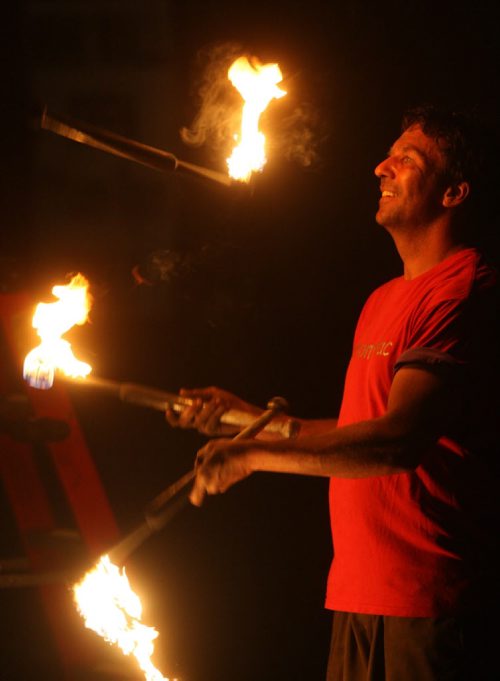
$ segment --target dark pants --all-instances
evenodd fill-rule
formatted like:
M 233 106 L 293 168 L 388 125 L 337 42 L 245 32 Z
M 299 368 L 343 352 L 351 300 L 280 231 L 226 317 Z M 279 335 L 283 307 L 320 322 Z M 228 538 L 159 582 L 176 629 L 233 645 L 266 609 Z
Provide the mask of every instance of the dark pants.
M 491 668 L 491 661 L 493 657 L 496 628 L 479 618 L 468 620 L 457 618 L 407 618 L 334 612 L 332 636 L 327 675 L 327 681 L 495 681 L 497 671 Z

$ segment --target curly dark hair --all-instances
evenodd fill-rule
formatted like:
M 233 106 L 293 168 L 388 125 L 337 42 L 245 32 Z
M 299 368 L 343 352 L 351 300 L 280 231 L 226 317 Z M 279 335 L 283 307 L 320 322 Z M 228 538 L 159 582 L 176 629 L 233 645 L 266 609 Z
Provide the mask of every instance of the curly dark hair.
M 470 187 L 470 193 L 463 205 L 463 217 L 471 224 L 469 230 L 477 231 L 495 219 L 496 208 L 494 198 L 496 190 L 495 176 L 498 172 L 498 140 L 479 115 L 469 112 L 443 108 L 430 104 L 423 104 L 409 109 L 405 112 L 402 122 L 402 132 L 414 125 L 419 125 L 425 134 L 436 140 L 444 155 L 445 161 L 444 180 L 449 183 L 468 182 Z

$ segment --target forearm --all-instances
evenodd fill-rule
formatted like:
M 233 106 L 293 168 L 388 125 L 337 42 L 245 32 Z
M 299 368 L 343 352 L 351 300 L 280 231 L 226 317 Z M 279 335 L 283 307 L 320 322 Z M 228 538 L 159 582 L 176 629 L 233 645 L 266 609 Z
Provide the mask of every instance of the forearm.
M 298 431 L 297 436 L 301 438 L 308 436 L 329 433 L 337 428 L 337 419 L 302 419 L 285 415 L 283 415 L 274 420 L 286 422 L 292 420 L 298 424 Z M 275 441 L 283 437 L 277 432 L 269 431 L 264 429 L 255 438 L 260 441 Z
M 298 434 L 300 438 L 315 435 L 313 436 L 329 433 L 333 431 L 337 428 L 337 418 L 329 418 L 327 419 L 298 419 L 300 428 Z
M 301 474 L 314 476 L 356 478 L 384 475 L 408 471 L 417 466 L 420 453 L 425 444 L 414 437 L 410 437 L 391 420 L 386 418 L 380 418 L 334 429 L 327 432 L 301 436 L 293 440 L 281 440 L 270 443 L 263 448 L 249 446 L 247 457 L 250 470 Z
M 206 492 L 212 494 L 224 492 L 235 483 L 258 471 L 285 473 L 325 477 L 354 478 L 376 477 L 411 471 L 417 466 L 422 452 L 432 440 L 405 427 L 404 420 L 387 416 L 330 430 L 325 433 L 275 441 L 265 442 L 250 439 L 238 440 L 217 440 L 209 442 L 198 454 L 196 466 L 197 477 L 190 497 L 193 504 L 200 505 Z

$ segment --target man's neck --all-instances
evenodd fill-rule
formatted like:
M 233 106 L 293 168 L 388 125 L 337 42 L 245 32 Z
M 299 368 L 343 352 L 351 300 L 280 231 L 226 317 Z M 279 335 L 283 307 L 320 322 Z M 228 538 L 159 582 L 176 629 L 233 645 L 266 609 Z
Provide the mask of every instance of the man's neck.
M 449 230 L 444 230 L 432 226 L 416 231 L 392 232 L 393 239 L 404 266 L 404 278 L 410 280 L 424 273 L 447 258 L 465 247 L 461 241 L 453 238 Z

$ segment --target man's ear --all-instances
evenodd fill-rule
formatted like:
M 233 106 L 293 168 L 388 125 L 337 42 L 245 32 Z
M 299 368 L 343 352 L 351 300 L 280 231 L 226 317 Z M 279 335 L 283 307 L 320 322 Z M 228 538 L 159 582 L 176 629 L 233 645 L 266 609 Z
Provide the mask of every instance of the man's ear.
M 446 208 L 452 208 L 461 204 L 467 197 L 469 195 L 470 187 L 468 182 L 464 181 L 453 185 L 451 185 L 447 188 L 443 196 L 442 205 Z

